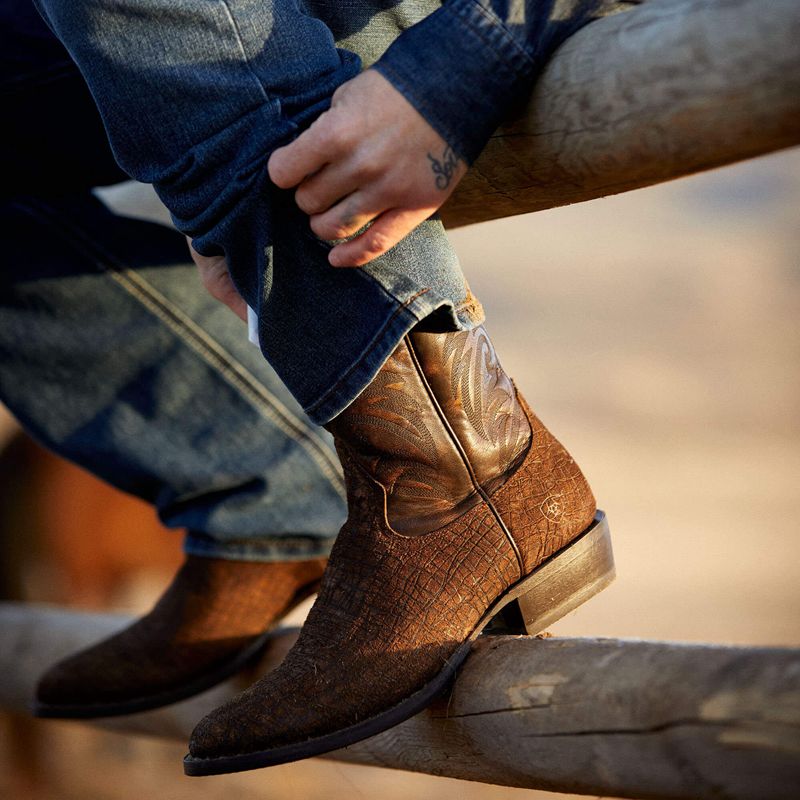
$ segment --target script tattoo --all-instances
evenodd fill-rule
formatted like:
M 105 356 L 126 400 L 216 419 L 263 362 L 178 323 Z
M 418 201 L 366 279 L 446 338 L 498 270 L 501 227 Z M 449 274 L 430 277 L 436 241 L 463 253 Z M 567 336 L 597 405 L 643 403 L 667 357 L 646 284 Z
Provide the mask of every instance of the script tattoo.
M 448 188 L 451 182 L 459 161 L 459 157 L 455 153 L 449 145 L 447 145 L 442 155 L 441 160 L 428 153 L 427 156 L 431 163 L 431 169 L 435 176 L 435 185 L 440 190 L 444 190 Z

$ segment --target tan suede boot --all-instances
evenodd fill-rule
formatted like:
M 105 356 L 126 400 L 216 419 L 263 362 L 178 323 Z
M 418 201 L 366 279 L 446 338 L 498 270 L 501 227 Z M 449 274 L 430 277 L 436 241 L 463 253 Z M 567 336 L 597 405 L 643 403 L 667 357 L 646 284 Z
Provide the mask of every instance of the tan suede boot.
M 87 718 L 135 713 L 169 704 L 207 690 L 239 670 L 262 651 L 276 622 L 297 604 L 317 590 L 326 561 L 322 559 L 294 562 L 249 562 L 189 556 L 153 610 L 121 632 L 52 666 L 39 681 L 33 711 L 38 717 Z
M 499 611 L 512 609 L 534 633 L 604 587 L 614 575 L 605 517 L 596 514 L 594 497 L 575 462 L 525 405 L 501 367 L 484 329 L 448 335 L 416 333 L 407 336 L 358 399 L 330 424 L 344 468 L 348 491 L 349 516 L 334 546 L 318 597 L 298 640 L 281 666 L 197 724 L 184 765 L 188 775 L 216 774 L 282 763 L 339 748 L 389 728 L 421 710 L 449 681 L 473 641 Z

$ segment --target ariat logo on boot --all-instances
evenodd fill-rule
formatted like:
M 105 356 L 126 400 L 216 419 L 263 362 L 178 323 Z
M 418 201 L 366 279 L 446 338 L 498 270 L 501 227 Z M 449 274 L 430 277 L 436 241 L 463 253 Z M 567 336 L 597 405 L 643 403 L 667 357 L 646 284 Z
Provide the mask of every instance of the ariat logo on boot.
M 555 494 L 549 496 L 541 503 L 540 508 L 541 511 L 544 516 L 551 520 L 558 520 L 563 514 L 562 494 Z

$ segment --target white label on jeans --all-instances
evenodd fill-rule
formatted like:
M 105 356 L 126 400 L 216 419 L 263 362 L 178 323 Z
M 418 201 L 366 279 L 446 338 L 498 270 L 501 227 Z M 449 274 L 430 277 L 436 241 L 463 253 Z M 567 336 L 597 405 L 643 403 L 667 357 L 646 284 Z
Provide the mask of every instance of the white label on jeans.
M 259 347 L 258 318 L 256 312 L 248 305 L 247 310 L 248 334 L 248 338 L 251 343 Z

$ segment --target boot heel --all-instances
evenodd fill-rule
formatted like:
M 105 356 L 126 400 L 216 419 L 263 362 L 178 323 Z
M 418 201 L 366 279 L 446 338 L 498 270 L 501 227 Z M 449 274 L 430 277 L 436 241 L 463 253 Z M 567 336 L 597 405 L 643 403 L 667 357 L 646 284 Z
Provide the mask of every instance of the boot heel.
M 608 522 L 604 512 L 598 511 L 590 527 L 577 539 L 553 556 L 516 587 L 515 596 L 494 618 L 484 633 L 489 634 L 523 634 L 536 635 L 609 585 L 616 576 Z

